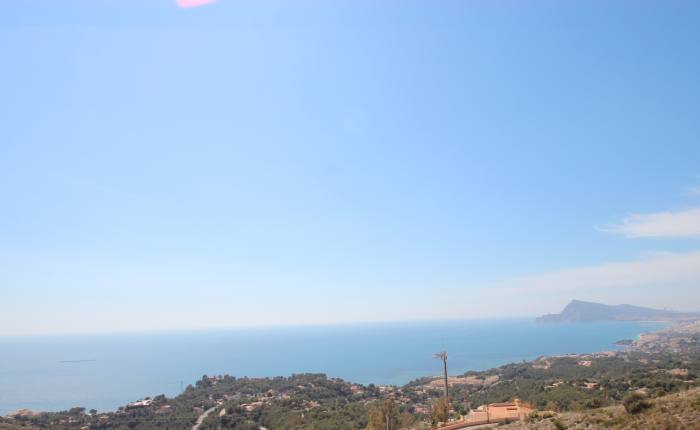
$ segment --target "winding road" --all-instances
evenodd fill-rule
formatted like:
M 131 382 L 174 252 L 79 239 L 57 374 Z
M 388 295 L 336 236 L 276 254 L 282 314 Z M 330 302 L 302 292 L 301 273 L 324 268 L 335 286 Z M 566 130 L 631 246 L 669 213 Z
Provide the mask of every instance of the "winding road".
M 192 430 L 198 430 L 201 425 L 205 419 L 206 419 L 209 414 L 216 410 L 216 407 L 213 407 L 203 412 L 197 419 L 195 424 L 193 425 Z

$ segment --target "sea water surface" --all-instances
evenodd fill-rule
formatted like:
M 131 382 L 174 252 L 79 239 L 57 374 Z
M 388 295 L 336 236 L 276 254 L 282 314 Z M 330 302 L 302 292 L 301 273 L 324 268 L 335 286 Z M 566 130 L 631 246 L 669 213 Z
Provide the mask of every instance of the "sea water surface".
M 626 323 L 537 324 L 531 319 L 502 319 L 322 326 L 312 327 L 264 328 L 132 334 L 10 337 L 0 337 L 0 415 L 22 408 L 47 411 L 63 410 L 76 406 L 112 411 L 127 402 L 158 394 L 175 395 L 205 374 L 228 374 L 236 376 L 264 377 L 306 372 L 319 372 L 354 382 L 402 385 L 418 377 L 439 374 L 442 366 L 432 357 L 435 352 L 448 350 L 449 374 L 459 374 L 469 370 L 482 370 L 511 362 L 533 359 L 541 355 L 591 352 L 615 349 L 614 341 L 638 337 L 641 333 L 659 329 L 663 324 L 645 323 Z

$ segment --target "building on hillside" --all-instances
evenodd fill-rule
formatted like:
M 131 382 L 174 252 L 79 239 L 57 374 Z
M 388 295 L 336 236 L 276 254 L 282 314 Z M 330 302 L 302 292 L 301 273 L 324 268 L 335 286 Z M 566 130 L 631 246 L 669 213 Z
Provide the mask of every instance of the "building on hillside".
M 515 399 L 513 402 L 495 403 L 481 406 L 476 410 L 486 412 L 490 421 L 513 420 L 522 420 L 531 414 L 533 409 L 531 405 L 520 401 L 519 399 Z
M 511 421 L 522 420 L 531 414 L 533 410 L 532 406 L 515 398 L 512 402 L 498 403 L 493 403 L 486 405 L 479 406 L 476 410 L 472 410 L 465 418 L 465 421 L 482 423 L 499 422 L 509 420 Z
M 463 419 L 446 423 L 438 430 L 456 430 L 493 423 L 499 423 L 523 420 L 529 416 L 533 410 L 532 406 L 517 399 L 513 401 L 504 403 L 493 403 L 481 406 L 475 410 L 470 411 Z
M 143 399 L 145 400 L 141 400 L 134 402 L 129 403 L 125 406 L 127 410 L 148 407 L 152 405 L 152 399 Z

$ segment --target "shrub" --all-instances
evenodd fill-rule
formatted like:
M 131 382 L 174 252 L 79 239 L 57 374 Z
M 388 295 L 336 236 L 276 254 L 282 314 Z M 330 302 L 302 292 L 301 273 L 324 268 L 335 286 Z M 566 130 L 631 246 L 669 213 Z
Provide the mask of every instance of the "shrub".
M 557 430 L 566 430 L 567 427 L 560 421 L 557 419 L 553 419 L 552 422 Z
M 645 398 L 644 396 L 638 393 L 633 393 L 624 398 L 623 404 L 626 411 L 631 414 L 637 414 L 649 408 L 651 405 Z

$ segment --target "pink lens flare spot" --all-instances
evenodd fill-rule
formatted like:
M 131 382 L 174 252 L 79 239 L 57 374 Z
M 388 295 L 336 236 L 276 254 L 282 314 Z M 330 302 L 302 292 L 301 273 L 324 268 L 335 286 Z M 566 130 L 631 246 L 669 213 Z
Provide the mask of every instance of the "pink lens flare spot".
M 177 0 L 177 5 L 182 8 L 192 8 L 202 6 L 213 3 L 217 0 Z

